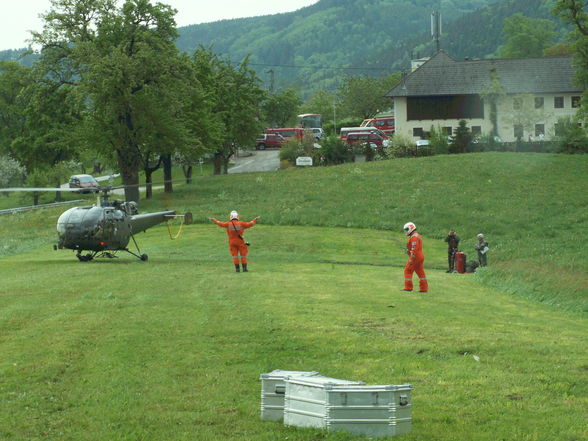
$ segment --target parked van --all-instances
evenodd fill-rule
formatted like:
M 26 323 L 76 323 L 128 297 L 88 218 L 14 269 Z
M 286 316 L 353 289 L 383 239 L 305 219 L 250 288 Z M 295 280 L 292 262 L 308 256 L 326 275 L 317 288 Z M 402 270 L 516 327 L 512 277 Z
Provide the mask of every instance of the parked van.
M 384 116 L 380 117 L 375 117 L 370 124 L 384 132 L 388 136 L 392 136 L 395 131 L 395 116 Z
M 295 139 L 302 140 L 304 136 L 305 129 L 298 127 L 300 128 L 270 128 L 266 129 L 266 133 L 270 134 L 273 133 L 282 135 L 286 140 Z
M 371 133 L 376 133 L 383 137 L 383 138 L 387 139 L 387 135 L 383 132 L 375 127 L 342 127 L 340 130 L 340 138 L 345 141 L 348 134 L 352 132 Z
M 372 147 L 389 147 L 389 141 L 386 137 L 381 135 L 377 133 L 363 132 L 350 132 L 347 136 L 345 141 L 348 145 L 352 145 L 358 143 L 364 143 L 369 142 Z

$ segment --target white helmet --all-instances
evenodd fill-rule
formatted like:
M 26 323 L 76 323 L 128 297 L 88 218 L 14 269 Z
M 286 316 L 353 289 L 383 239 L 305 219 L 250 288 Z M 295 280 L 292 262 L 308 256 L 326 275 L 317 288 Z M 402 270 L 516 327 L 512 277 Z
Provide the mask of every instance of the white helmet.
M 239 219 L 239 215 L 237 211 L 233 210 L 232 212 L 231 210 L 230 216 L 230 220 L 237 220 Z
M 416 229 L 416 225 L 414 223 L 410 222 L 409 222 L 405 224 L 403 229 L 404 229 L 406 235 L 408 236 L 412 234 Z
M 478 240 L 479 239 L 483 239 L 484 237 L 485 236 L 481 233 L 477 235 Z

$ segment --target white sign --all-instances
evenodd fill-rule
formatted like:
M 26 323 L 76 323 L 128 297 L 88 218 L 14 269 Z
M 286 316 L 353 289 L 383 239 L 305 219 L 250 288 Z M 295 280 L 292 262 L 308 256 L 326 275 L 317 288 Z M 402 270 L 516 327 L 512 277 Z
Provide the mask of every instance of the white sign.
M 311 157 L 297 157 L 296 160 L 296 166 L 311 166 L 313 165 L 313 161 Z

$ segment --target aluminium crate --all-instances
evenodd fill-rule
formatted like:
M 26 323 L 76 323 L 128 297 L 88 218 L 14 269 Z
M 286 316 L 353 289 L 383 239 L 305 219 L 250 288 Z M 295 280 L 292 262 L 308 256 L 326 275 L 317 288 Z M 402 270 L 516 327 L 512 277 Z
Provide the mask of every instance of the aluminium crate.
M 397 435 L 409 433 L 412 427 L 411 384 L 395 385 L 374 385 L 339 383 L 320 377 L 291 377 L 286 380 L 286 393 L 284 411 L 284 424 L 293 426 L 322 428 L 331 431 L 343 431 L 375 437 Z
M 305 377 L 318 375 L 317 371 L 290 371 L 278 369 L 268 373 L 263 373 L 260 375 L 261 385 L 261 420 L 283 421 L 284 413 L 285 381 L 289 376 L 300 376 Z

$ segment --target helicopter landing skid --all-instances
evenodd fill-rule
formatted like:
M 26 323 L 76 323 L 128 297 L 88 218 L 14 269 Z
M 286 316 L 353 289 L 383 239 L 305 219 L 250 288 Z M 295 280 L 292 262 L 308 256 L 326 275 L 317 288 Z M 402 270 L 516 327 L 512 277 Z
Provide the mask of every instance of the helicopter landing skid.
M 97 252 L 92 253 L 88 253 L 84 255 L 82 255 L 79 251 L 76 255 L 76 256 L 80 262 L 88 262 L 92 260 L 96 256 Z
M 119 257 L 115 255 L 115 253 L 106 252 L 102 252 L 101 254 L 96 257 L 103 257 L 112 259 L 117 258 Z
M 135 236 L 131 234 L 131 238 L 137 249 L 137 251 L 139 254 L 136 254 L 127 249 L 124 250 L 131 254 L 143 261 L 147 261 L 148 259 L 148 255 L 146 254 L 140 254 L 141 253 L 137 243 L 134 237 Z

